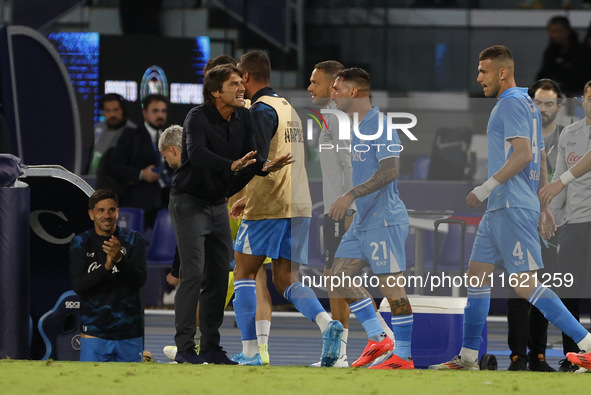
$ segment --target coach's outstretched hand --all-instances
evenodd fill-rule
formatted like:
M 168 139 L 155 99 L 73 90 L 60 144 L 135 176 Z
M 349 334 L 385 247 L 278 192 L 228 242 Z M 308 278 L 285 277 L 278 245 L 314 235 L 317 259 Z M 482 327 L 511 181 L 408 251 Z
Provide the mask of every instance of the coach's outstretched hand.
M 252 164 L 256 162 L 256 158 L 255 160 L 254 157 L 257 153 L 256 149 L 255 151 L 251 151 L 249 152 L 243 157 L 233 162 L 231 166 L 231 170 L 235 172 L 239 171 Z
M 294 163 L 295 161 L 292 157 L 291 153 L 288 153 L 271 161 L 267 161 L 264 165 L 262 169 L 262 171 L 268 172 L 272 172 L 277 171 L 281 169 L 285 166 Z

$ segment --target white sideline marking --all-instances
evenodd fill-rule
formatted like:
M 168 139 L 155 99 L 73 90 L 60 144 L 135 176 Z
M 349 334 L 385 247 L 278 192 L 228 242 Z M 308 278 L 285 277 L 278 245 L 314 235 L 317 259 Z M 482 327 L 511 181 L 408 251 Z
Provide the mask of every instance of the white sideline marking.
M 144 312 L 146 315 L 165 316 L 174 316 L 174 310 L 154 309 L 145 309 Z M 272 317 L 283 318 L 291 318 L 304 317 L 298 312 L 272 312 Z M 496 323 L 507 323 L 507 316 L 487 316 L 487 322 Z M 581 324 L 586 325 L 591 325 L 591 318 L 583 318 L 583 316 L 580 320 Z M 224 317 L 235 317 L 235 311 L 224 311 Z M 355 318 L 351 313 L 350 318 Z

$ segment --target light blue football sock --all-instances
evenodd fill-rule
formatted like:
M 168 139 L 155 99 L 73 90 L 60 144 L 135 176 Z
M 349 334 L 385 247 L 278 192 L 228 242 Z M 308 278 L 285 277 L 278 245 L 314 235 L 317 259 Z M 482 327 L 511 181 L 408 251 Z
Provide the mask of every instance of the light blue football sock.
M 588 333 L 588 332 L 574 317 L 568 310 L 556 294 L 550 289 L 545 287 L 540 283 L 533 291 L 528 300 L 532 304 L 543 314 L 546 319 L 557 327 L 563 332 L 570 337 L 578 344 Z
M 467 304 L 464 310 L 463 327 L 463 340 L 462 347 L 474 350 L 479 350 L 481 342 L 482 333 L 490 307 L 491 287 L 467 287 Z
M 395 345 L 394 354 L 403 359 L 410 360 L 412 356 L 411 351 L 411 346 L 413 323 L 413 316 L 411 313 L 410 315 L 394 316 L 391 319 L 392 329 L 394 333 Z
M 378 319 L 371 299 L 369 298 L 365 298 L 349 305 L 351 313 L 354 313 L 357 318 L 365 329 L 369 339 L 376 342 L 382 341 L 385 337 L 385 333 L 382 328 Z
M 283 296 L 295 306 L 297 310 L 314 323 L 317 315 L 326 311 L 324 309 L 318 300 L 313 290 L 298 281 L 293 283 L 288 287 L 286 289 Z
M 233 304 L 235 311 L 235 316 L 237 325 L 240 330 L 242 341 L 257 339 L 256 332 L 255 318 L 256 312 L 256 289 L 255 280 L 243 279 L 245 280 L 237 280 L 234 282 L 235 296 Z

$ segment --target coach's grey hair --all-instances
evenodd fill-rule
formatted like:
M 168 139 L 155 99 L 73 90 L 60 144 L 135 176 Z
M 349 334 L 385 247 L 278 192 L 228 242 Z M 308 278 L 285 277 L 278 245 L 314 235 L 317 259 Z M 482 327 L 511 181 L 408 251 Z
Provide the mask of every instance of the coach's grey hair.
M 165 148 L 170 146 L 178 148 L 180 151 L 182 148 L 182 133 L 183 129 L 182 126 L 174 124 L 176 125 L 172 125 L 166 129 L 164 131 L 160 137 L 158 145 L 159 150 L 161 151 Z

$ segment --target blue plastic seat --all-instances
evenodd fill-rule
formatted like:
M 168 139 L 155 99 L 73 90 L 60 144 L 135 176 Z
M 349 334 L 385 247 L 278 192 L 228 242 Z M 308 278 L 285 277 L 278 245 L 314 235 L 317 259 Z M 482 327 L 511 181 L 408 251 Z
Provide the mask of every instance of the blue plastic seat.
M 117 226 L 127 228 L 139 232 L 144 236 L 144 212 L 141 208 L 127 207 L 119 207 L 119 217 L 117 221 Z
M 42 360 L 52 359 L 57 360 L 80 361 L 80 297 L 73 291 L 67 291 L 60 296 L 53 308 L 43 315 L 38 322 L 38 330 L 44 342 L 46 351 Z
M 145 287 L 145 304 L 148 306 L 160 306 L 162 303 L 163 287 L 165 279 L 165 270 L 172 266 L 177 242 L 173 226 L 168 209 L 161 209 L 158 213 L 154 225 L 151 242 L 148 247 L 146 255 L 147 261 L 147 277 Z M 156 295 L 152 290 L 157 289 Z
M 171 265 L 174 258 L 176 243 L 176 238 L 173 226 L 168 209 L 161 209 L 158 213 L 155 222 L 152 235 L 152 241 L 149 246 L 147 252 L 147 263 L 149 266 L 160 265 L 164 266 Z

